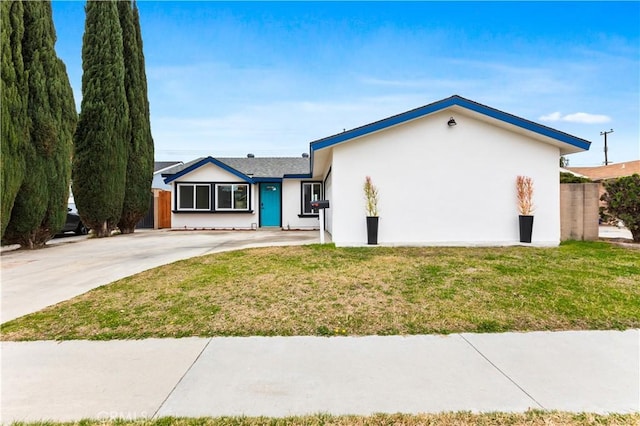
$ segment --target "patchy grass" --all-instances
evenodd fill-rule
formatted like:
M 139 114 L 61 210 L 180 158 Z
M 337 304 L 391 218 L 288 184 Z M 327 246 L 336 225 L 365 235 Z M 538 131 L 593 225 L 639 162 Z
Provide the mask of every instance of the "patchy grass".
M 44 310 L 12 321 L 2 325 L 2 340 L 79 339 L 137 339 L 153 337 L 280 335 L 373 335 L 587 329 L 620 329 L 640 327 L 640 252 L 599 242 L 568 242 L 557 248 L 510 247 L 506 248 L 336 248 L 330 245 L 263 248 L 217 254 L 181 261 L 124 279 Z
M 248 417 L 192 418 L 163 418 L 151 420 L 83 420 L 79 422 L 56 423 L 52 422 L 22 423 L 14 423 L 15 426 L 170 426 L 315 426 L 380 426 L 384 425 L 413 426 L 422 425 L 455 426 L 495 426 L 500 425 L 523 426 L 554 426 L 565 425 L 569 426 L 600 425 L 640 425 L 640 414 L 621 414 L 599 415 L 584 413 L 576 414 L 557 412 L 547 412 L 531 410 L 525 413 L 499 413 L 473 414 L 464 412 L 458 413 L 425 414 L 417 415 L 393 414 L 378 414 L 371 416 L 334 416 L 321 414 L 313 416 L 280 418 Z

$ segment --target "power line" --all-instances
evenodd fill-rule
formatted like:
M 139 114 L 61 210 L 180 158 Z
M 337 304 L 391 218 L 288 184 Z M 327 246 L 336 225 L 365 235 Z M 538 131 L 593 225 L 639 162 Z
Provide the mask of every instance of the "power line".
M 608 159 L 608 155 L 607 138 L 607 134 L 612 133 L 615 131 L 612 129 L 609 130 L 611 131 L 606 131 L 600 132 L 601 137 L 603 134 L 604 136 L 604 148 L 605 160 L 604 164 L 605 166 L 609 164 Z

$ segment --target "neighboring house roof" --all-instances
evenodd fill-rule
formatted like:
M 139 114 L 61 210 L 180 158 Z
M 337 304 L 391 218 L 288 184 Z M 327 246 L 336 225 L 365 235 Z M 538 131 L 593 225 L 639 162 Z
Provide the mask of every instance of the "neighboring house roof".
M 573 171 L 567 168 L 560 167 L 560 172 L 563 173 L 567 173 L 574 176 L 581 178 L 588 178 L 588 177 L 579 173 Z
M 167 177 L 181 172 L 197 163 L 198 163 L 207 158 L 208 157 L 200 157 L 196 159 L 188 162 L 176 165 L 165 170 L 161 173 L 163 177 Z
M 513 115 L 478 103 L 462 97 L 455 95 L 448 98 L 372 123 L 328 137 L 311 142 L 311 152 L 325 148 L 356 138 L 375 132 L 455 106 L 464 108 L 541 135 L 546 136 L 582 150 L 588 150 L 591 142 L 548 127 Z
M 617 178 L 626 176 L 630 176 L 636 173 L 640 175 L 640 160 L 631 161 L 611 164 L 605 166 L 583 167 L 567 167 L 570 171 L 581 174 L 595 181 Z
M 173 166 L 183 164 L 183 162 L 181 161 L 158 161 L 154 162 L 154 173 L 161 172 Z
M 309 158 L 301 157 L 271 157 L 221 158 L 205 157 L 171 168 L 161 175 L 165 177 L 165 183 L 169 183 L 207 164 L 213 164 L 235 175 L 246 182 L 253 183 L 268 180 L 279 180 L 286 177 L 305 177 L 309 175 Z

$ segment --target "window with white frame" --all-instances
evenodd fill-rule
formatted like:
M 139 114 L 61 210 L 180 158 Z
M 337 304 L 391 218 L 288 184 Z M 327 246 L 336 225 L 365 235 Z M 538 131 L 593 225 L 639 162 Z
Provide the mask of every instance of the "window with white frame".
M 302 182 L 302 214 L 317 214 L 310 208 L 310 201 L 316 201 L 322 199 L 322 182 Z
M 249 210 L 249 184 L 218 184 L 215 186 L 216 190 L 216 210 Z
M 178 184 L 178 210 L 211 210 L 211 188 L 209 184 Z

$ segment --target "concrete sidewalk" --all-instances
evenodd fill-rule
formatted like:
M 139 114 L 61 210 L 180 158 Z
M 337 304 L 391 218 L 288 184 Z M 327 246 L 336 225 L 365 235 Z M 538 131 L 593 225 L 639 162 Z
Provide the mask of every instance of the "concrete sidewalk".
M 632 234 L 627 228 L 614 226 L 600 225 L 599 228 L 599 237 L 605 239 L 626 239 L 632 242 L 633 238 Z
M 78 420 L 84 418 L 147 418 L 169 416 L 202 416 L 247 415 L 281 416 L 326 413 L 336 414 L 413 413 L 469 410 L 475 412 L 521 412 L 530 408 L 578 412 L 625 413 L 640 411 L 640 330 L 481 334 L 456 334 L 447 336 L 333 337 L 278 337 L 155 339 L 132 341 L 2 342 L 2 381 L 1 420 L 6 423 L 18 420 Z

